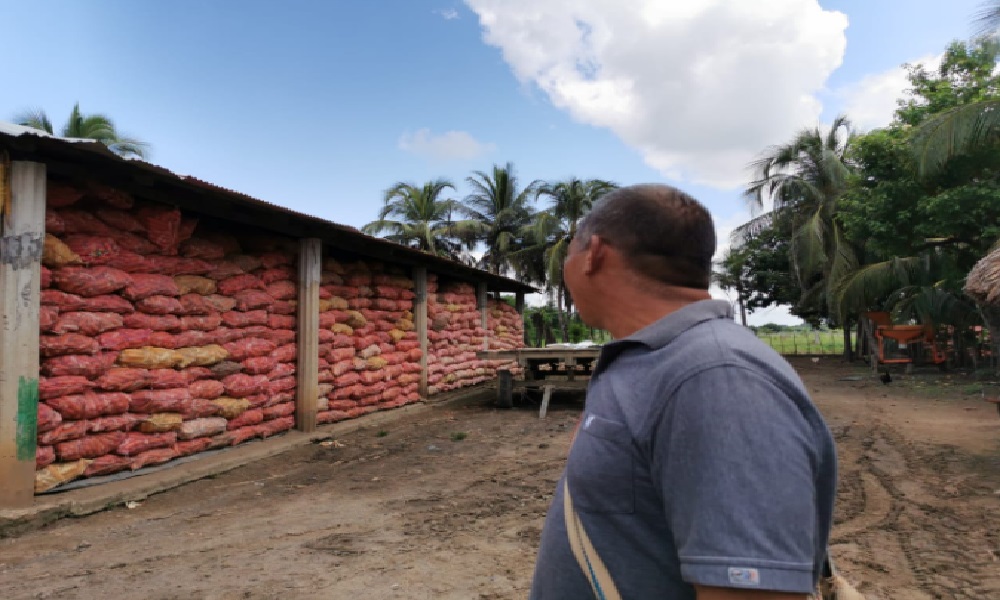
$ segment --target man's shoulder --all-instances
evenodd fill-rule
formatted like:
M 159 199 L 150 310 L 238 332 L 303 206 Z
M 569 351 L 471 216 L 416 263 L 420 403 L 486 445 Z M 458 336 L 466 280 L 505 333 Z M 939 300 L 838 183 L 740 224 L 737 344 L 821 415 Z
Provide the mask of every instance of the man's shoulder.
M 662 349 L 664 356 L 680 363 L 687 363 L 695 366 L 726 365 L 747 367 L 753 370 L 774 368 L 782 370 L 789 364 L 766 343 L 758 338 L 751 330 L 730 320 L 716 319 L 703 322 L 685 331 Z

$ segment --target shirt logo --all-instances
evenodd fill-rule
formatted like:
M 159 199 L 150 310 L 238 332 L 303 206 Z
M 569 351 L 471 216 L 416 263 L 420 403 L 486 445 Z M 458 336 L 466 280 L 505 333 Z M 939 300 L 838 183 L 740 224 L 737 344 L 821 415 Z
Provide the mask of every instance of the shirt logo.
M 728 571 L 729 582 L 732 584 L 747 586 L 758 586 L 760 583 L 759 573 L 757 569 L 751 568 L 729 568 Z
M 595 415 L 589 415 L 585 421 L 583 426 L 585 429 L 589 427 L 595 418 Z

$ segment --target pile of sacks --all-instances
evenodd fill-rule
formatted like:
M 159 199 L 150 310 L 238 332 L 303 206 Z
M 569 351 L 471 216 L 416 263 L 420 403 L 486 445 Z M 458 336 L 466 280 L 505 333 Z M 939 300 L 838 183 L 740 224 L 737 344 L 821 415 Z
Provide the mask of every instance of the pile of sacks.
M 321 278 L 320 305 L 320 343 L 319 376 L 321 391 L 319 423 L 330 423 L 419 401 L 419 389 L 421 353 L 414 323 L 413 304 L 415 296 L 413 280 L 400 270 L 389 268 L 380 262 L 344 261 L 329 258 L 324 261 Z
M 475 288 L 465 283 L 453 283 L 439 285 L 436 277 L 428 276 L 428 333 L 429 355 L 428 393 L 431 395 L 481 383 L 494 378 L 498 368 L 508 368 L 518 373 L 517 363 L 477 359 L 476 353 L 484 349 L 485 343 L 489 343 L 491 349 L 501 349 L 500 344 L 511 347 L 505 349 L 520 347 L 510 336 L 515 334 L 516 325 L 510 320 L 495 319 L 496 327 L 502 322 L 508 323 L 509 331 L 504 331 L 505 338 L 498 338 L 495 328 L 486 329 L 482 328 L 482 315 L 478 309 Z M 495 301 L 488 305 L 488 310 L 506 311 L 499 306 L 504 303 Z M 516 310 L 510 307 L 516 317 Z
M 98 185 L 69 186 L 49 183 L 40 311 L 40 383 L 36 491 L 43 491 L 77 477 L 101 475 L 157 464 L 182 456 L 288 430 L 294 425 L 296 377 L 296 243 L 292 240 L 250 236 L 236 237 L 207 229 L 171 206 L 135 202 L 128 194 Z

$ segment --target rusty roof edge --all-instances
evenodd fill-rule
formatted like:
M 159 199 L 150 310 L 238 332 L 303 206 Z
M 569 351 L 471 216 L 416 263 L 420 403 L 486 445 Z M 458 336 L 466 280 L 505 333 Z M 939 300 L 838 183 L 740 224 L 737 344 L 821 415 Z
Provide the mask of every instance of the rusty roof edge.
M 50 155 L 52 150 L 72 156 L 77 155 L 115 169 L 130 169 L 160 179 L 165 183 L 178 185 L 265 210 L 283 213 L 294 219 L 310 223 L 340 237 L 347 236 L 368 244 L 375 244 L 396 255 L 401 263 L 423 264 L 433 271 L 435 267 L 445 275 L 493 284 L 495 291 L 538 292 L 536 288 L 517 280 L 499 275 L 452 260 L 407 247 L 385 239 L 366 234 L 354 227 L 342 224 L 259 199 L 240 192 L 215 185 L 192 176 L 179 175 L 161 166 L 135 159 L 126 159 L 112 153 L 102 144 L 90 141 L 60 138 L 41 131 L 0 121 L 0 142 L 14 151 L 15 155 L 19 153 L 29 154 L 34 158 L 48 159 L 54 162 L 60 157 Z M 29 136 L 34 143 L 30 149 L 18 148 L 17 141 Z M 365 255 L 365 251 L 359 249 L 358 254 Z

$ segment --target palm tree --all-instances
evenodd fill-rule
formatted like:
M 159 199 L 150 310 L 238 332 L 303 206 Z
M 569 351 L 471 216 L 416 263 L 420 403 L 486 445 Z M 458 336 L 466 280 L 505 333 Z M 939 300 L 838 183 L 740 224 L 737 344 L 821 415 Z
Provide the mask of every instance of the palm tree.
M 519 188 L 513 164 L 509 161 L 504 167 L 494 165 L 491 173 L 476 170 L 466 181 L 473 191 L 465 199 L 459 209 L 465 216 L 479 224 L 480 236 L 486 247 L 482 262 L 489 272 L 500 274 L 507 268 L 513 266 L 516 271 L 524 271 L 512 262 L 512 255 L 524 245 L 523 233 L 535 215 L 531 204 L 542 182 L 534 181 L 523 189 Z
M 801 130 L 790 143 L 772 147 L 759 159 L 752 164 L 753 180 L 745 190 L 745 197 L 760 210 L 768 199 L 774 203 L 771 214 L 761 221 L 769 222 L 778 216 L 790 218 L 792 226 L 790 256 L 794 274 L 803 292 L 800 307 L 830 305 L 837 283 L 858 267 L 856 252 L 846 240 L 836 217 L 837 204 L 846 189 L 850 168 L 846 159 L 846 151 L 854 135 L 849 120 L 840 115 L 824 135 L 818 128 Z
M 76 103 L 67 122 L 63 127 L 60 133 L 61 137 L 88 139 L 95 140 L 105 145 L 113 152 L 123 157 L 146 159 L 148 146 L 145 142 L 120 134 L 110 118 L 102 114 L 84 114 L 80 112 L 79 103 Z M 42 130 L 51 134 L 55 133 L 52 123 L 43 110 L 29 110 L 15 117 L 15 122 L 20 125 Z
M 526 256 L 541 258 L 542 273 L 546 286 L 556 297 L 559 319 L 564 339 L 568 339 L 568 326 L 564 310 L 571 310 L 572 302 L 563 282 L 563 266 L 569 244 L 575 236 L 579 222 L 588 213 L 595 202 L 607 193 L 618 187 L 613 183 L 600 179 L 583 180 L 573 177 L 568 180 L 542 184 L 536 190 L 536 197 L 547 196 L 552 200 L 550 206 L 536 215 L 535 222 L 523 233 L 528 246 L 514 255 L 516 260 Z
M 475 241 L 475 235 L 478 231 L 477 224 L 468 222 L 454 222 L 451 217 L 458 204 L 453 200 L 439 198 L 445 189 L 454 189 L 454 185 L 444 178 L 426 182 L 422 187 L 406 182 L 398 182 L 386 190 L 378 219 L 362 227 L 363 232 L 373 236 L 388 232 L 385 238 L 403 245 L 457 260 L 463 247 L 471 247 Z

